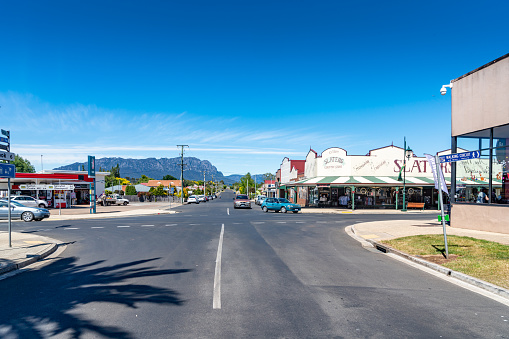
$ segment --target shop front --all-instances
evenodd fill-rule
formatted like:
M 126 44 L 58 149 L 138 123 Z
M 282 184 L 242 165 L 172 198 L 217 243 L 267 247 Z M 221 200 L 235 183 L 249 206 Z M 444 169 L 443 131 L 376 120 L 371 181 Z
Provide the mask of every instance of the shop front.
M 16 173 L 15 178 L 11 179 L 11 195 L 24 195 L 47 201 L 49 206 L 56 208 L 67 208 L 75 205 L 84 204 L 88 205 L 90 202 L 90 188 L 94 179 L 89 177 L 87 171 L 45 171 L 42 173 Z M 107 172 L 96 172 L 96 182 L 98 195 L 104 191 L 104 177 L 110 173 Z M 0 196 L 6 197 L 8 193 L 6 185 L 0 192 Z M 4 184 L 5 179 L 0 179 L 0 183 Z

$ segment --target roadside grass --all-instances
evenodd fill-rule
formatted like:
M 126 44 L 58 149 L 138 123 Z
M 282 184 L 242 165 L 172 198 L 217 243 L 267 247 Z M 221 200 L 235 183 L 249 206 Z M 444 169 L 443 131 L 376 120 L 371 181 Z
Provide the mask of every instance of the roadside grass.
M 450 260 L 445 260 L 445 248 L 443 235 L 422 235 L 406 237 L 388 240 L 384 240 L 383 243 L 393 248 L 412 255 L 434 262 L 451 269 L 483 280 L 504 288 L 509 288 L 509 246 L 489 241 L 469 237 L 455 236 L 451 235 L 447 236 Z

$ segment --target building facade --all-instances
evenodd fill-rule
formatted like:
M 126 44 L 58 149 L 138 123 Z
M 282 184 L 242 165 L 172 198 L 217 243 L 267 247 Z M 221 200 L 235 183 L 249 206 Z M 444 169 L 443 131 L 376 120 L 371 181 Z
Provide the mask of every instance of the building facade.
M 460 161 L 452 165 L 452 175 L 456 182 L 465 178 L 480 179 L 486 183 L 481 186 L 451 186 L 452 199 L 451 214 L 451 225 L 456 227 L 505 233 L 509 233 L 509 94 L 509 53 L 499 58 L 456 79 L 451 82 L 451 124 L 452 128 L 451 133 L 452 139 L 451 148 L 454 154 L 463 150 L 480 152 L 480 158 L 466 161 Z

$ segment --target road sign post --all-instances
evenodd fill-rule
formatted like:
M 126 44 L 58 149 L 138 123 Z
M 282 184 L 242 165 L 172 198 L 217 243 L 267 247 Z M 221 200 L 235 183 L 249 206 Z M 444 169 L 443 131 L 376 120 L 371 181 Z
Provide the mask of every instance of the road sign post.
M 16 170 L 15 169 L 15 165 L 9 163 L 14 160 L 14 154 L 10 152 L 10 132 L 2 129 L 0 131 L 4 137 L 0 137 L 0 148 L 7 152 L 0 152 L 0 160 L 8 161 L 5 163 L 0 163 L 0 177 L 8 177 L 8 231 L 9 235 L 8 237 L 9 247 L 12 247 L 12 240 L 11 235 L 12 231 L 11 208 L 11 198 L 10 200 L 11 192 L 11 184 L 10 179 L 15 177 Z

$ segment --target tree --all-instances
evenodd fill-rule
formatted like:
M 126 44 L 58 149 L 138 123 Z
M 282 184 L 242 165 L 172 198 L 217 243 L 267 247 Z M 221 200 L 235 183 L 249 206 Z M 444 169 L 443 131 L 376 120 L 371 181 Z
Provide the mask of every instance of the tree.
M 266 173 L 262 175 L 262 177 L 264 181 L 267 180 L 275 180 L 275 175 L 271 173 Z
M 143 183 L 147 183 L 150 181 L 148 180 L 153 180 L 153 178 L 150 178 L 143 174 L 142 174 L 140 179 L 138 180 L 137 184 Z
M 15 155 L 15 158 L 13 163 L 15 166 L 17 174 L 18 173 L 35 173 L 35 169 L 33 165 L 27 160 L 18 155 Z
M 115 178 L 120 178 L 119 165 L 118 163 L 117 165 L 111 168 L 110 173 L 109 175 L 105 177 L 105 185 L 106 187 L 110 187 L 116 184 L 118 184 L 118 179 Z
M 178 180 L 178 179 L 171 175 L 166 175 L 161 179 L 164 180 Z
M 255 192 L 255 183 L 251 176 L 249 172 L 247 174 L 240 179 L 239 187 L 239 191 L 244 194 L 252 193 Z M 247 192 L 247 190 L 249 187 L 249 192 Z
M 136 195 L 137 193 L 136 188 L 134 186 L 130 185 L 126 187 L 126 190 L 125 194 L 128 195 Z
M 151 187 L 149 191 L 150 192 L 154 195 L 157 196 L 164 196 L 168 194 L 164 191 L 164 187 L 161 183 L 158 187 Z

